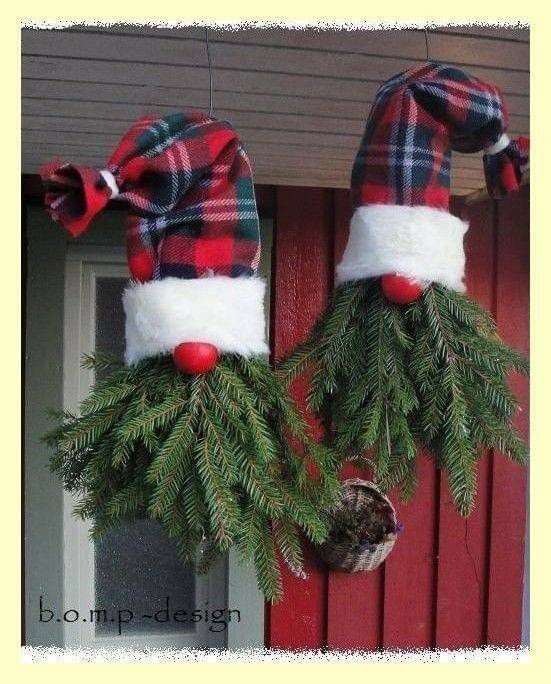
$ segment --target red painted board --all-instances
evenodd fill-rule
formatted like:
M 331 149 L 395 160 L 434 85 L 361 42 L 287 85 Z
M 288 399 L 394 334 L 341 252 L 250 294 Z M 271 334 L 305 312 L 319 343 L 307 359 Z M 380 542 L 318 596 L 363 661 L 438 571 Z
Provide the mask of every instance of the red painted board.
M 417 457 L 418 484 L 415 494 L 408 503 L 400 502 L 398 492 L 391 492 L 390 497 L 396 508 L 398 521 L 403 524 L 403 531 L 384 565 L 384 597 L 382 646 L 386 649 L 404 649 L 429 648 L 434 645 L 435 637 L 436 587 L 437 577 L 438 533 L 440 476 L 432 460 L 423 451 Z
M 436 623 L 436 647 L 450 649 L 476 647 L 486 643 L 486 610 L 489 527 L 489 468 L 491 456 L 487 451 L 481 458 L 478 468 L 478 491 L 474 510 L 469 518 L 465 519 L 457 513 L 450 494 L 446 475 L 442 472 L 439 509 L 439 544 Z M 468 206 L 456 199 L 452 205 L 452 212 L 460 216 L 469 223 L 470 227 L 465 240 L 467 294 L 489 310 L 493 309 L 495 280 L 494 209 L 495 203 L 489 200 Z
M 383 648 L 394 649 L 430 648 L 434 641 L 434 621 L 436 593 L 437 526 L 439 477 L 432 460 L 421 453 L 418 457 L 418 487 L 412 499 L 406 504 L 400 503 L 397 492 L 392 492 L 390 497 L 396 507 L 398 521 L 404 525 L 404 529 L 391 553 L 385 562 L 384 581 L 384 609 Z
M 373 650 L 381 647 L 383 604 L 383 567 L 379 566 L 375 571 L 351 574 L 329 571 L 328 588 L 328 609 L 327 646 L 332 649 L 350 649 Z M 334 244 L 335 265 L 340 262 L 347 240 L 351 210 L 349 190 L 335 190 L 334 195 L 334 223 L 335 227 Z M 357 477 L 368 477 L 361 470 L 347 463 L 342 470 L 342 478 Z
M 496 454 L 493 463 L 492 479 L 491 548 L 489 575 L 488 618 L 487 629 L 489 644 L 501 646 L 519 646 L 521 639 L 522 601 L 524 565 L 524 546 L 526 507 L 526 469 L 509 461 L 500 454 Z M 501 335 L 510 344 L 525 353 L 529 352 L 529 187 L 525 186 L 518 195 L 514 195 L 498 203 L 499 229 L 497 239 L 497 272 L 496 315 Z M 529 384 L 527 379 L 516 376 L 511 379 L 511 385 L 520 400 L 522 410 L 517 417 L 517 426 L 524 435 L 528 437 L 529 425 Z
M 332 277 L 332 191 L 323 189 L 288 187 L 281 186 L 276 189 L 276 218 L 274 262 L 272 277 L 272 334 L 274 359 L 278 360 L 306 339 L 317 317 L 326 306 Z M 311 548 L 306 547 L 306 571 L 309 578 L 301 581 L 284 568 L 284 598 L 279 604 L 267 607 L 267 646 L 274 648 L 297 649 L 325 647 L 327 612 L 327 572 Z M 293 395 L 300 407 L 304 407 L 308 378 L 302 378 L 293 385 Z

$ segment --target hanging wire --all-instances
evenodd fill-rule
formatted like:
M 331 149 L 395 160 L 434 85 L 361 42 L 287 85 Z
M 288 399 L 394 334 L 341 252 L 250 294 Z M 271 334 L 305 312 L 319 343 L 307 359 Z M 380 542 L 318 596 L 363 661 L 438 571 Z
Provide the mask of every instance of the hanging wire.
M 426 61 L 428 62 L 430 61 L 429 42 L 429 32 L 427 27 L 425 27 L 424 32 L 425 36 L 426 54 Z
M 205 27 L 205 35 L 207 58 L 208 62 L 209 80 L 209 117 L 212 117 L 213 113 L 213 73 L 211 57 L 209 37 L 208 27 Z

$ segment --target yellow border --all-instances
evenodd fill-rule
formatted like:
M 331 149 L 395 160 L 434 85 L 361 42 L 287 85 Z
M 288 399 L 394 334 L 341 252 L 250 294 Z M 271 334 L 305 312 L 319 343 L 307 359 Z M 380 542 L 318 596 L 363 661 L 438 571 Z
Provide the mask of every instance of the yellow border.
M 3 265 L 1 269 L 4 319 L 2 344 L 2 439 L 3 473 L 2 501 L 3 557 L 0 569 L 4 597 L 0 610 L 3 674 L 22 680 L 35 677 L 43 681 L 73 680 L 98 682 L 107 674 L 143 682 L 155 676 L 237 678 L 261 676 L 265 679 L 288 677 L 293 669 L 298 677 L 313 676 L 320 680 L 342 676 L 406 678 L 413 682 L 440 682 L 443 676 L 450 683 L 496 676 L 503 681 L 533 680 L 549 669 L 549 640 L 545 639 L 551 607 L 545 584 L 547 564 L 548 512 L 550 456 L 546 452 L 544 417 L 546 406 L 545 391 L 549 386 L 548 342 L 550 338 L 548 295 L 548 255 L 551 250 L 551 228 L 545 220 L 544 209 L 550 191 L 543 161 L 550 137 L 548 70 L 551 36 L 542 3 L 462 0 L 456 7 L 440 6 L 441 14 L 430 10 L 433 3 L 416 2 L 413 14 L 411 0 L 394 0 L 387 15 L 368 14 L 371 4 L 344 0 L 321 7 L 319 2 L 282 0 L 267 7 L 251 2 L 231 3 L 213 2 L 196 5 L 168 2 L 157 4 L 155 13 L 139 11 L 138 3 L 97 1 L 85 5 L 59 0 L 45 9 L 44 2 L 9 3 L 9 10 L 3 12 L 1 49 L 3 54 L 2 84 L 3 150 Z M 191 664 L 172 667 L 193 668 L 189 673 L 167 671 L 168 665 L 21 665 L 19 650 L 19 624 L 20 540 L 18 523 L 20 470 L 19 466 L 20 326 L 20 303 L 16 294 L 20 277 L 19 204 L 20 121 L 19 92 L 19 26 L 22 19 L 46 19 L 81 19 L 203 21 L 249 21 L 257 19 L 289 22 L 314 21 L 431 21 L 436 23 L 486 21 L 530 21 L 531 27 L 532 63 L 531 91 L 532 97 L 532 184 L 532 268 L 531 272 L 532 356 L 532 523 L 532 658 L 527 665 L 449 664 L 444 668 L 420 664 L 323 664 L 253 664 L 249 665 Z

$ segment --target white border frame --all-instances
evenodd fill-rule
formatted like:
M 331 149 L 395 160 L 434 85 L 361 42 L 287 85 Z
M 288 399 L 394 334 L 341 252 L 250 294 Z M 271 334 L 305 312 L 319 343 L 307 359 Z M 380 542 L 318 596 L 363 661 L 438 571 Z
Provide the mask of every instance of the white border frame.
M 66 259 L 64 301 L 63 405 L 69 410 L 76 411 L 81 401 L 86 397 L 93 382 L 93 372 L 80 366 L 81 355 L 93 351 L 95 336 L 95 286 L 97 277 L 129 277 L 124 250 L 114 247 L 69 247 Z M 63 492 L 63 528 L 64 534 L 63 563 L 63 610 L 75 609 L 87 617 L 89 610 L 95 607 L 94 583 L 94 548 L 88 537 L 90 525 L 72 516 L 75 499 L 71 494 Z M 206 622 L 195 623 L 195 633 L 175 632 L 167 634 L 96 636 L 94 622 L 80 620 L 71 623 L 63 622 L 63 644 L 71 648 L 224 648 L 228 630 L 213 633 Z M 206 605 L 222 608 L 226 607 L 226 591 L 225 562 L 217 563 L 206 578 L 196 577 L 196 592 L 195 607 L 202 610 Z

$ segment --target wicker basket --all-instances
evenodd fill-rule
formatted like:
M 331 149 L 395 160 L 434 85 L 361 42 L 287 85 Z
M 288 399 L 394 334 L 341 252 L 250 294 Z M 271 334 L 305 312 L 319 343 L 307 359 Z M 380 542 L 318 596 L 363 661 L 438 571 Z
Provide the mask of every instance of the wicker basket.
M 387 534 L 384 540 L 360 550 L 353 548 L 349 540 L 343 540 L 340 544 L 331 539 L 318 546 L 320 555 L 327 565 L 333 569 L 351 573 L 355 572 L 372 570 L 379 566 L 386 558 L 393 548 L 396 540 L 396 533 L 392 532 Z M 346 509 L 356 512 L 361 512 L 372 505 L 373 497 L 388 503 L 392 524 L 396 527 L 396 519 L 395 510 L 389 499 L 381 493 L 373 483 L 357 478 L 344 481 L 343 486 L 343 493 L 333 510 L 336 511 Z

